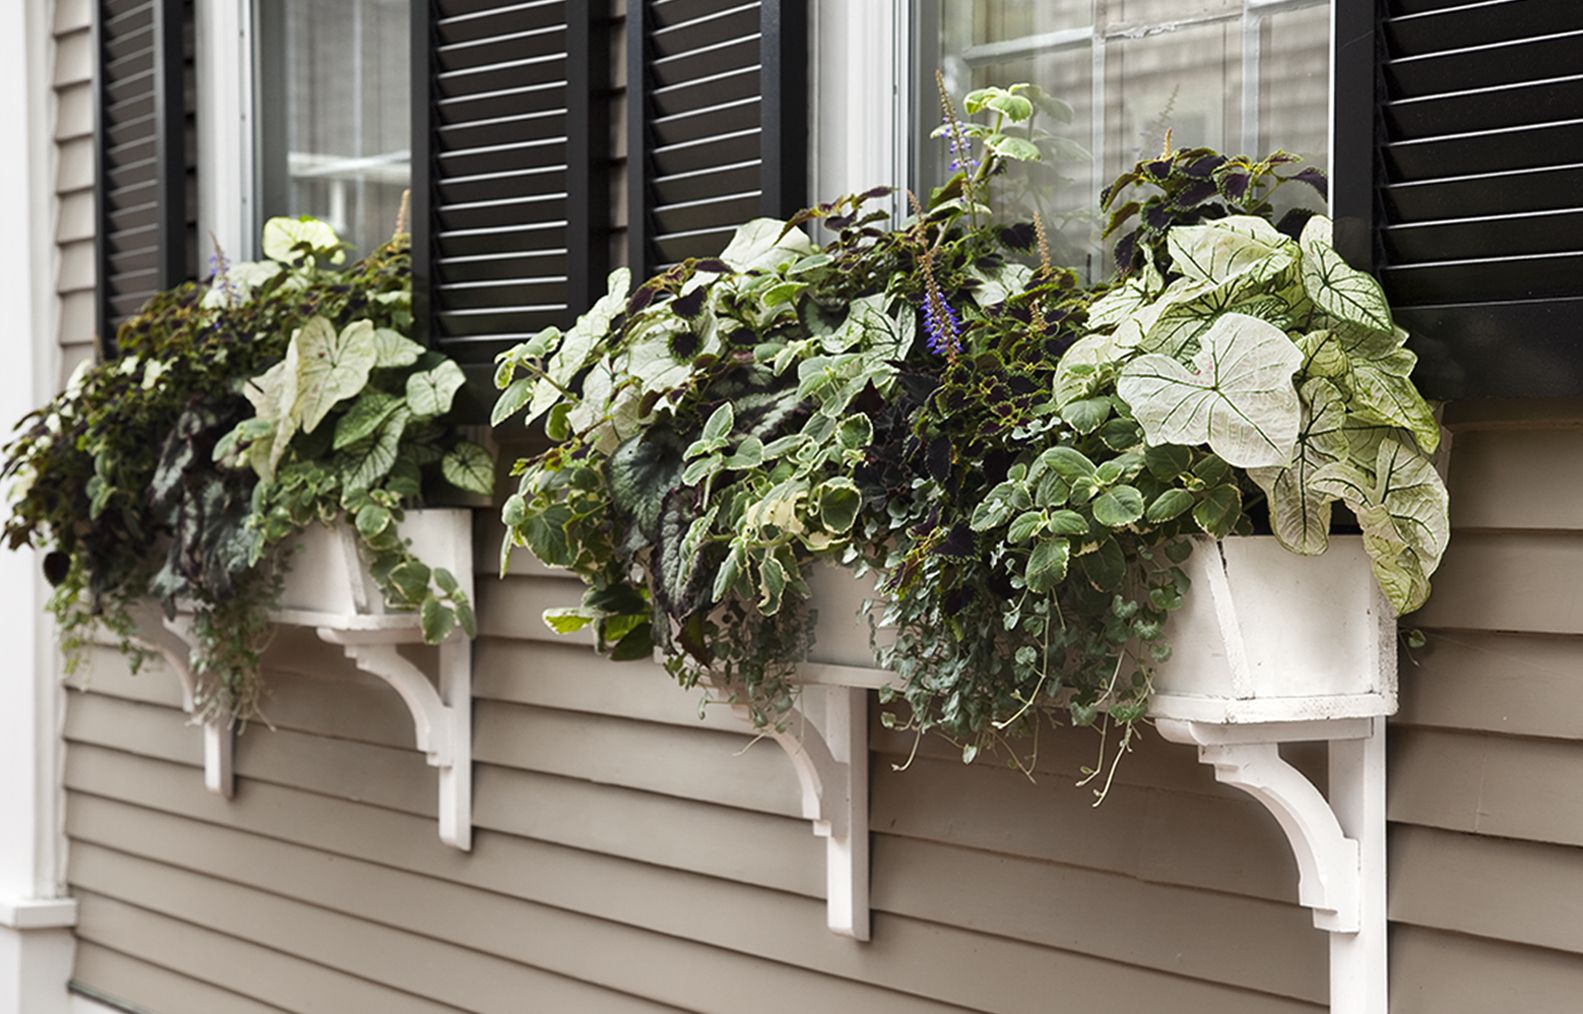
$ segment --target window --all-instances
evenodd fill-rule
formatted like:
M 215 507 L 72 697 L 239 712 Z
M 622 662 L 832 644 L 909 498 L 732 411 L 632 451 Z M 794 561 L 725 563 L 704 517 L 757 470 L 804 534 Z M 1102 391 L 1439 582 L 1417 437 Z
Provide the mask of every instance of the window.
M 1256 155 L 1283 148 L 1323 167 L 1328 160 L 1330 16 L 1329 0 L 914 0 L 915 69 L 911 157 L 915 184 L 936 185 L 945 177 L 948 152 L 927 134 L 939 121 L 934 74 L 938 67 L 954 100 L 975 87 L 1028 81 L 1057 98 L 1043 115 L 1058 140 L 1046 150 L 1046 165 L 1030 169 L 1031 179 L 1011 174 L 997 195 L 1037 209 L 1050 227 L 1058 261 L 1099 270 L 1101 253 L 1097 200 L 1100 188 L 1139 159 L 1162 149 L 1167 128 L 1176 147 L 1206 146 Z
M 362 253 L 390 237 L 400 212 L 401 196 L 410 183 L 410 41 L 412 0 L 255 0 L 254 92 L 258 129 L 255 146 L 261 219 L 284 214 L 311 214 L 324 219 Z

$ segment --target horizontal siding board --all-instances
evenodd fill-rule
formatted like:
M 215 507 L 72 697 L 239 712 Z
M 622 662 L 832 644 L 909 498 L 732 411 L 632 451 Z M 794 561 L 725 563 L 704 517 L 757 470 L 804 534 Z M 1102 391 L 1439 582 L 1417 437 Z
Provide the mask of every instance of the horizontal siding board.
M 1169 1005 L 1180 1011 L 1308 1011 L 1311 1007 L 1142 969 L 1132 969 L 1007 938 L 978 935 L 957 926 L 879 913 L 875 942 L 860 948 L 827 933 L 820 903 L 692 874 L 661 874 L 650 866 L 501 836 L 481 835 L 471 861 L 437 849 L 437 872 L 444 878 L 490 888 L 490 892 L 462 891 L 422 878 L 412 888 L 396 891 L 392 871 L 332 860 L 298 849 L 273 854 L 241 838 L 222 837 L 182 819 L 147 814 L 121 804 L 87 800 L 73 803 L 74 830 L 81 835 L 117 835 L 124 848 L 157 849 L 173 838 L 188 862 L 249 880 L 266 871 L 307 867 L 306 883 L 283 886 L 388 921 L 428 917 L 434 929 L 445 929 L 447 919 L 477 920 L 493 930 L 488 946 L 507 947 L 519 936 L 495 921 L 525 918 L 492 892 L 624 922 L 637 922 L 676 937 L 776 959 L 803 968 L 993 1010 L 1040 1010 L 1055 994 L 1078 1009 L 1108 1009 L 1108 1003 Z M 388 837 L 369 838 L 367 859 L 386 860 L 392 847 Z M 294 837 L 324 834 L 327 830 L 301 820 L 289 828 Z M 925 1011 L 945 1009 L 914 996 L 899 1009 Z M 386 897 L 425 898 L 422 905 L 398 905 Z M 707 992 L 688 985 L 688 1007 Z M 887 1009 L 872 1005 L 831 1009 Z M 478 932 L 461 925 L 454 933 Z M 755 1001 L 747 1009 L 770 1009 Z
M 1327 940 L 1306 910 L 1295 906 L 1206 891 L 1153 884 L 1125 875 L 1001 855 L 991 856 L 969 849 L 879 834 L 873 840 L 874 907 L 995 935 L 1110 959 L 1132 965 L 1323 1004 L 1328 992 Z
M 1578 996 L 1583 995 L 1583 959 L 1574 955 L 1409 926 L 1397 926 L 1391 934 L 1391 1014 L 1486 1014 L 1509 1011 L 1525 1014 L 1575 1014 Z
M 474 701 L 474 756 L 479 762 L 582 779 L 786 816 L 801 815 L 800 789 L 794 772 L 780 748 L 770 741 L 705 729 L 685 729 L 606 716 L 534 708 L 492 701 Z M 652 763 L 649 759 L 663 757 L 664 764 Z
M 1413 617 L 1413 624 L 1429 627 L 1542 633 L 1583 634 L 1583 584 L 1576 577 L 1583 569 L 1583 533 L 1508 532 L 1500 533 L 1456 531 L 1434 581 L 1434 592 L 1427 606 Z
M 263 1003 L 239 993 L 203 982 L 79 937 L 74 950 L 73 976 L 80 989 L 90 989 L 94 998 L 131 1005 L 131 999 L 121 999 L 159 996 L 162 1014 L 288 1014 L 285 1008 Z
M 1400 710 L 1395 720 L 1397 724 L 1583 741 L 1583 637 L 1530 635 L 1487 632 L 1426 630 L 1427 645 L 1407 655 L 1411 662 L 1402 667 Z
M 658 1010 L 681 1006 L 692 1010 L 790 1012 L 819 1009 L 875 1011 L 944 1010 L 944 1006 L 896 995 L 865 983 L 832 977 L 735 952 L 699 946 L 690 939 L 658 934 L 501 894 L 279 842 L 264 841 L 201 825 L 186 825 L 173 841 L 160 827 L 143 827 L 133 846 L 160 851 L 156 862 L 89 845 L 88 878 L 97 875 L 97 864 L 115 862 L 142 870 L 176 894 L 191 891 L 182 878 L 201 875 L 203 894 L 235 893 L 251 902 L 246 932 L 267 936 L 269 945 L 342 952 L 338 965 L 385 967 L 386 957 L 373 964 L 371 952 L 391 947 L 403 952 L 414 965 L 510 963 L 516 983 L 460 987 L 450 974 L 436 976 L 432 986 L 421 980 L 422 971 L 399 972 L 386 981 L 432 998 L 450 997 L 471 1009 L 516 1011 L 525 995 L 549 1010 Z M 527 989 L 518 968 L 542 981 L 544 972 L 615 992 L 556 998 L 548 988 Z M 341 927 L 361 944 L 332 945 L 317 939 L 320 922 L 327 933 Z M 287 942 L 282 933 L 300 926 L 304 939 Z M 278 926 L 262 921 L 277 910 L 284 915 Z M 297 914 L 298 904 L 312 904 L 315 912 Z M 620 996 L 642 992 L 650 1003 Z M 102 830 L 116 832 L 112 821 Z
M 76 935 L 80 939 L 206 982 L 222 975 L 230 987 L 262 1002 L 303 1014 L 342 1014 L 349 1011 L 377 1011 L 381 1014 L 458 1014 L 456 1008 L 430 1002 L 357 978 L 314 961 L 213 931 L 208 927 L 94 892 L 78 884 L 76 888 L 79 907 Z
M 1577 507 L 1583 500 L 1583 470 L 1555 466 L 1562 462 L 1583 461 L 1583 427 L 1561 427 L 1546 429 L 1475 430 L 1455 435 L 1450 477 L 1452 524 L 1459 533 L 1473 529 L 1531 529 L 1569 531 L 1583 530 L 1583 518 Z M 1533 482 L 1535 475 L 1545 475 L 1545 482 Z
M 192 871 L 80 842 L 73 850 L 73 883 L 83 890 L 326 966 L 362 980 L 363 998 L 348 1004 L 314 997 L 302 1010 L 328 1013 L 354 1010 L 433 1012 L 459 1010 L 506 1012 L 519 1010 L 523 997 L 539 997 L 551 1009 L 601 1009 L 594 1004 L 608 1004 L 611 1011 L 654 1011 L 656 1004 L 618 1003 L 621 999 L 544 971 L 438 939 L 384 926 L 236 882 L 194 875 Z
M 1573 742 L 1441 730 L 1395 727 L 1390 741 L 1391 763 L 1388 802 L 1391 821 L 1501 837 L 1583 846 L 1583 751 Z
M 872 766 L 871 827 L 880 832 L 997 853 L 1113 871 L 1157 883 L 1175 884 L 1280 901 L 1295 901 L 1297 874 L 1288 844 L 1271 816 L 1251 800 L 1204 796 L 1130 786 L 1115 786 L 1103 804 L 1095 809 L 1088 791 L 1072 787 L 1070 779 L 1031 781 L 1016 773 L 984 766 L 919 759 L 906 772 L 893 770 L 905 757 L 878 758 Z
M 1576 848 L 1509 840 L 1416 827 L 1396 826 L 1390 836 L 1390 917 L 1397 922 L 1583 954 L 1583 863 Z

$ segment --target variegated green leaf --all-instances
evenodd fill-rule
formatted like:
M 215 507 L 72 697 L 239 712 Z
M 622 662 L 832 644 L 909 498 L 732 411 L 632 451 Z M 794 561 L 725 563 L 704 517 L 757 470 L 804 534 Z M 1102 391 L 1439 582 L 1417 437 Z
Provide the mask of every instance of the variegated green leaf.
M 376 360 L 375 328 L 370 320 L 355 321 L 337 334 L 328 320 L 314 316 L 293 336 L 292 343 L 296 350 L 295 389 L 291 412 L 304 432 L 312 432 L 337 403 L 362 391 Z

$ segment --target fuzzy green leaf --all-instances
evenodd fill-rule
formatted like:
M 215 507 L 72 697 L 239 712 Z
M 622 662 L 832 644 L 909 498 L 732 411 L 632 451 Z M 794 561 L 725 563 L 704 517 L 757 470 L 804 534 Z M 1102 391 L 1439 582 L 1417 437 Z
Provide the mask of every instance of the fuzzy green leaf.
M 1066 577 L 1070 555 L 1070 544 L 1065 538 L 1049 538 L 1036 543 L 1029 557 L 1024 576 L 1025 582 L 1030 591 L 1040 594 L 1051 594 Z

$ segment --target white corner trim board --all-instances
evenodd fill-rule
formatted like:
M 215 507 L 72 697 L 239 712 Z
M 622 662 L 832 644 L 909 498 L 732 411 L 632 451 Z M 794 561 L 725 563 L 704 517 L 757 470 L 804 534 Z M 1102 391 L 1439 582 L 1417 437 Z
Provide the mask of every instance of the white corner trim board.
M 272 622 L 313 629 L 320 640 L 339 647 L 360 670 L 387 683 L 398 694 L 413 716 L 416 744 L 439 776 L 439 836 L 446 843 L 464 851 L 471 849 L 472 768 L 471 641 L 457 629 L 438 648 L 438 682 L 432 681 L 420 666 L 401 653 L 400 647 L 424 644 L 419 618 L 411 612 L 386 612 L 378 590 L 360 560 L 355 537 L 345 525 L 330 529 L 314 524 L 296 538 L 280 608 L 271 612 Z M 409 510 L 399 529 L 418 557 L 433 566 L 450 570 L 470 602 L 473 596 L 471 511 L 463 509 Z M 196 684 L 190 663 L 193 636 L 189 613 L 165 619 L 151 602 L 138 616 L 141 642 L 164 657 L 183 684 L 185 710 L 193 713 Z M 208 790 L 229 799 L 235 793 L 234 722 L 223 714 L 203 721 L 205 783 Z

